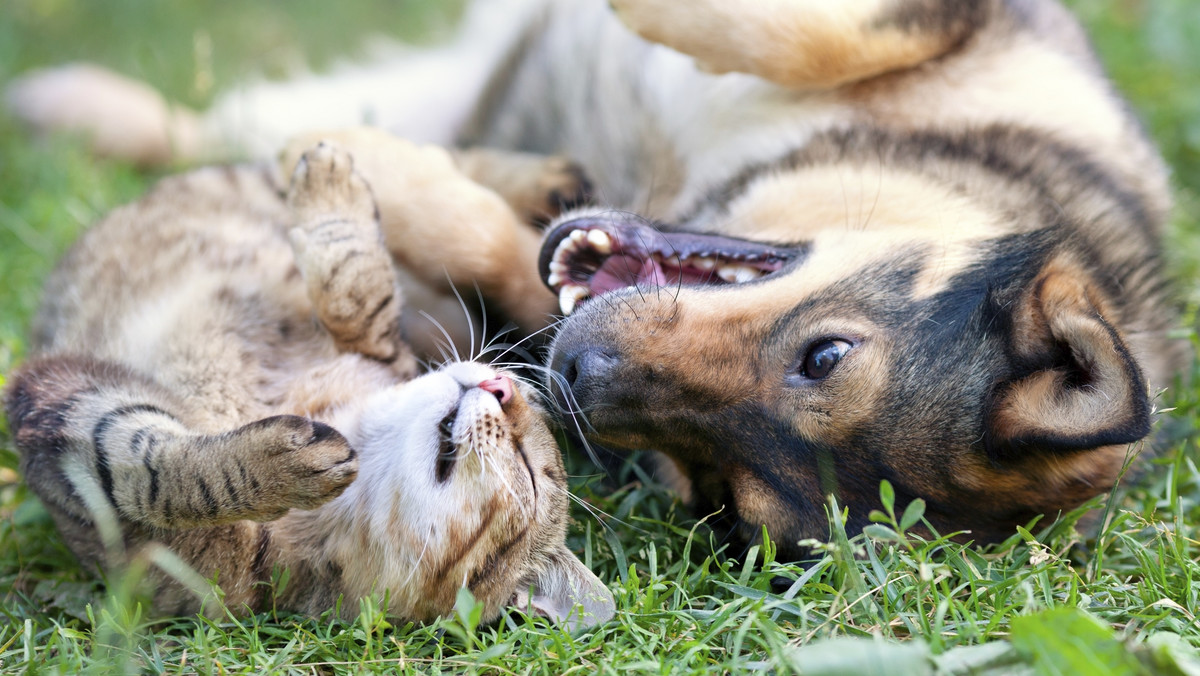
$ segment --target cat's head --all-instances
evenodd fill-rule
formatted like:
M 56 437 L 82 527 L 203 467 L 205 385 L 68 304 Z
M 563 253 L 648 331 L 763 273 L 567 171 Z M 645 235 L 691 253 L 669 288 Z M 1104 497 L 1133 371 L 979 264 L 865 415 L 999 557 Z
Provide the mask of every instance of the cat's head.
M 578 627 L 610 619 L 614 606 L 610 591 L 565 546 L 568 504 L 566 476 L 559 449 L 533 393 L 523 384 L 484 365 L 462 361 L 371 396 L 353 424 L 343 431 L 360 454 L 360 473 L 351 487 L 325 510 L 348 527 L 331 540 L 349 592 L 388 593 L 391 613 L 415 619 L 429 619 L 452 611 L 458 590 L 465 586 L 485 605 L 485 620 L 497 617 L 505 606 L 514 605 Z

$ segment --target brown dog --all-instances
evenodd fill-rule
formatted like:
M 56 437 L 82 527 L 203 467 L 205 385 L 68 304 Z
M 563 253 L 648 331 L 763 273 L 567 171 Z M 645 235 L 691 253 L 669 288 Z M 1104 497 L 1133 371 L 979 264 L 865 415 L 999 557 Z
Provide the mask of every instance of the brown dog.
M 1052 0 L 695 0 L 613 0 L 517 0 L 484 3 L 456 43 L 431 53 L 332 78 L 238 90 L 202 117 L 161 106 L 154 138 L 106 140 L 104 124 L 92 124 L 99 148 L 141 148 L 151 160 L 220 148 L 275 149 L 287 133 L 359 120 L 365 113 L 403 135 L 436 142 L 565 154 L 587 167 L 603 210 L 576 211 L 558 219 L 546 237 L 539 270 L 569 316 L 555 338 L 551 362 L 562 405 L 594 442 L 616 449 L 653 449 L 665 452 L 687 479 L 682 492 L 703 506 L 734 509 L 742 536 L 754 538 L 764 524 L 787 555 L 801 538 L 826 535 L 825 496 L 833 492 L 858 526 L 876 502 L 880 479 L 893 483 L 900 503 L 922 496 L 932 525 L 943 531 L 966 529 L 979 542 L 1001 538 L 1039 513 L 1055 514 L 1111 488 L 1133 444 L 1150 432 L 1151 398 L 1187 361 L 1186 347 L 1166 338 L 1174 322 L 1161 273 L 1158 234 L 1170 205 L 1164 166 L 1123 101 L 1111 90 L 1074 18 Z M 17 86 L 10 100 L 28 117 L 53 127 L 76 124 L 52 118 L 68 88 L 49 74 Z

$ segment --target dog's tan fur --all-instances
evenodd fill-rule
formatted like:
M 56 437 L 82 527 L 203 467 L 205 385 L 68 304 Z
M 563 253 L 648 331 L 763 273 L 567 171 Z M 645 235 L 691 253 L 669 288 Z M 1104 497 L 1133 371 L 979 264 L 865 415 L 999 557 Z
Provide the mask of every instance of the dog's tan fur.
M 511 24 L 482 8 L 442 63 L 460 66 L 471 105 L 440 111 L 450 123 L 431 132 L 427 120 L 387 95 L 425 66 L 398 64 L 361 76 L 379 87 L 346 104 L 347 122 L 355 109 L 393 107 L 380 120 L 400 133 L 422 133 L 466 145 L 567 155 L 588 169 L 601 208 L 568 213 L 553 223 L 541 258 L 542 273 L 569 309 L 593 295 L 560 326 L 551 355 L 564 410 L 584 414 L 591 441 L 617 448 L 655 448 L 671 456 L 670 472 L 688 477 L 680 489 L 703 507 L 730 507 L 739 533 L 753 539 L 764 523 L 787 554 L 801 538 L 825 534 L 825 495 L 834 492 L 859 524 L 875 504 L 880 479 L 892 481 L 901 502 L 923 496 L 932 525 L 983 540 L 998 539 L 1035 515 L 1065 510 L 1113 486 L 1129 445 L 1149 433 L 1151 394 L 1168 385 L 1188 359 L 1186 346 L 1166 338 L 1175 321 L 1159 264 L 1159 234 L 1171 205 L 1165 167 L 1125 103 L 1113 92 L 1076 21 L 1053 0 L 858 0 L 828 3 L 811 0 L 594 1 L 514 0 L 502 4 Z M 254 131 L 303 125 L 302 114 L 285 115 L 328 82 L 233 94 L 202 118 L 180 111 L 157 127 L 187 126 L 178 136 L 184 152 L 196 135 L 216 144 L 254 146 L 249 134 L 229 123 L 228 110 L 252 110 Z M 60 89 L 45 75 L 17 88 L 18 109 L 52 127 Z M 725 267 L 733 279 L 751 251 L 770 261 L 736 284 L 700 283 L 698 266 L 684 278 L 681 263 Z M 846 350 L 831 372 L 805 377 L 817 347 Z M 563 238 L 599 230 L 600 248 L 578 253 Z M 596 282 L 605 259 L 625 263 Z M 480 62 L 466 46 L 483 44 Z

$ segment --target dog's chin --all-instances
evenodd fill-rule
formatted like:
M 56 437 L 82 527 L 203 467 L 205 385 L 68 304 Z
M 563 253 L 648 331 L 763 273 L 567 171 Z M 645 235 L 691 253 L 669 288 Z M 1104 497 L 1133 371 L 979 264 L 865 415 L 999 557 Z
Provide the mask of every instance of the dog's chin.
M 773 274 L 803 257 L 805 247 L 798 245 L 774 245 L 721 236 L 666 231 L 636 216 L 618 212 L 600 212 L 563 221 L 549 231 L 544 239 L 539 258 L 539 270 L 544 283 L 559 296 L 561 313 L 568 315 L 587 301 L 611 291 L 627 288 L 652 289 L 673 288 L 686 285 L 722 285 L 753 282 Z

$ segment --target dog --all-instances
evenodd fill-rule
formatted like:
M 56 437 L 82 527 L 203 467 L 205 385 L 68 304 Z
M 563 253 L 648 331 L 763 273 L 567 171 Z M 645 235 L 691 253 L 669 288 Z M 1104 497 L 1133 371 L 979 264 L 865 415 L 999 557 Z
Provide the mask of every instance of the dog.
M 1190 362 L 1187 345 L 1168 336 L 1177 321 L 1160 254 L 1160 232 L 1171 207 L 1166 168 L 1134 115 L 1106 79 L 1077 21 L 1054 0 L 768 0 L 495 0 L 472 11 L 459 38 L 445 47 L 327 76 L 237 89 L 202 114 L 166 105 L 155 93 L 105 73 L 76 68 L 35 75 L 10 90 L 10 106 L 37 125 L 89 129 L 98 149 L 148 163 L 243 151 L 269 155 L 292 133 L 370 120 L 419 141 L 565 155 L 586 168 L 597 206 L 567 210 L 548 225 L 535 271 L 553 293 L 529 298 L 539 308 L 558 302 L 562 315 L 549 350 L 549 380 L 565 416 L 593 444 L 615 450 L 649 449 L 663 453 L 662 472 L 700 513 L 726 508 L 736 535 L 753 542 L 765 527 L 783 557 L 802 556 L 801 540 L 827 536 L 827 495 L 848 511 L 848 528 L 864 526 L 886 479 L 901 506 L 921 497 L 929 529 L 982 543 L 1000 540 L 1041 514 L 1056 515 L 1113 488 L 1135 445 L 1151 432 L 1154 396 Z M 89 120 L 64 120 L 67 100 L 91 86 Z M 137 117 L 142 132 L 119 122 Z

